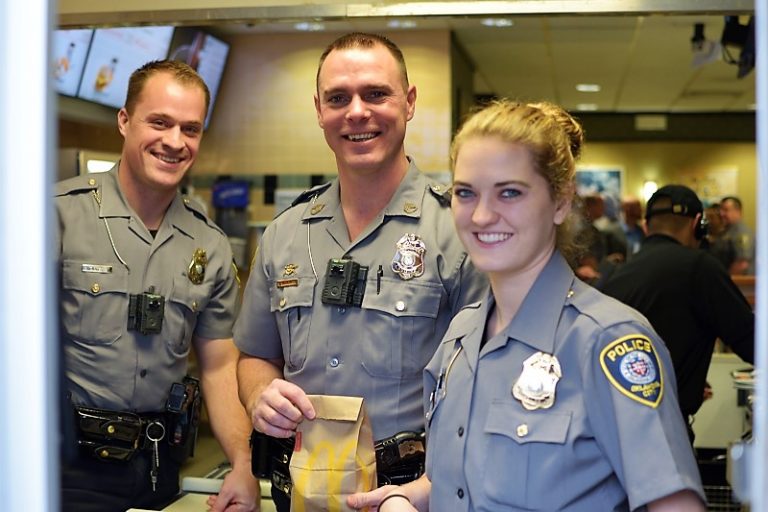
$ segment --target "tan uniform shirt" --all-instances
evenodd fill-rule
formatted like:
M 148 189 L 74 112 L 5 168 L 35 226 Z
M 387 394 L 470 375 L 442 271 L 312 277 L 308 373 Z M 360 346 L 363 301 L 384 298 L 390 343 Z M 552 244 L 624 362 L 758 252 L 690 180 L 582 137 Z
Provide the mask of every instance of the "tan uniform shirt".
M 193 336 L 215 339 L 230 338 L 238 292 L 230 245 L 222 231 L 202 213 L 199 206 L 177 194 L 154 238 L 128 205 L 118 186 L 116 166 L 109 173 L 80 176 L 57 184 L 55 201 L 58 217 L 58 262 L 61 275 L 61 341 L 63 345 L 67 388 L 74 404 L 118 410 L 145 412 L 163 411 L 171 383 L 181 380 L 187 369 L 187 358 Z M 150 291 L 166 298 L 161 333 L 144 335 L 136 330 L 128 330 L 129 295 Z M 206 262 L 202 282 L 196 285 L 188 275 L 188 269 L 197 249 L 205 250 Z

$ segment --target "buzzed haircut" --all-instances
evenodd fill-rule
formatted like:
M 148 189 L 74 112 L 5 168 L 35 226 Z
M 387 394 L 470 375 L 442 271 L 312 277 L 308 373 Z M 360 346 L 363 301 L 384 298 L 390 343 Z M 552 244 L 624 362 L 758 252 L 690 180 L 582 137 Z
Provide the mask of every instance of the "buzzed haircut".
M 168 60 L 155 60 L 147 63 L 134 71 L 130 76 L 124 108 L 131 115 L 148 79 L 155 75 L 162 73 L 168 73 L 178 82 L 183 85 L 193 87 L 198 87 L 204 92 L 205 98 L 205 112 L 207 113 L 210 102 L 210 92 L 205 82 L 195 70 L 190 66 L 182 61 Z
M 396 44 L 386 37 L 382 35 L 369 33 L 355 32 L 341 36 L 334 41 L 325 49 L 320 58 L 316 76 L 316 88 L 319 95 L 319 77 L 322 66 L 324 62 L 330 53 L 335 50 L 343 50 L 360 48 L 365 49 L 370 49 L 378 45 L 384 46 L 396 60 L 401 71 L 402 77 L 402 82 L 404 91 L 408 90 L 409 84 L 405 60 L 402 52 Z

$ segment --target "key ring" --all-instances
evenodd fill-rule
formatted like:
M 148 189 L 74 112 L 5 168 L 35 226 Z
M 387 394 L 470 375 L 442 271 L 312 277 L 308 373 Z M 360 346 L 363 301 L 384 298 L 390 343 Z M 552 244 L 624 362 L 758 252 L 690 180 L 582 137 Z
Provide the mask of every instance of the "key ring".
M 153 421 L 148 424 L 145 431 L 145 435 L 148 440 L 154 443 L 161 441 L 165 436 L 166 431 L 164 426 L 161 422 L 157 421 Z M 159 435 L 153 436 L 150 431 L 155 427 L 159 427 Z

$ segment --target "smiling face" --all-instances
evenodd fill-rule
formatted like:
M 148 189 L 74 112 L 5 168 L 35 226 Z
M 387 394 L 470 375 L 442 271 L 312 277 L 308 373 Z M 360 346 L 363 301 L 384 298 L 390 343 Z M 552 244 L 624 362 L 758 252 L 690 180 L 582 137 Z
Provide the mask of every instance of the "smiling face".
M 477 268 L 492 275 L 510 276 L 541 268 L 547 262 L 555 247 L 557 225 L 561 224 L 570 210 L 570 201 L 553 199 L 549 182 L 535 168 L 530 151 L 524 145 L 507 142 L 496 136 L 476 135 L 465 140 L 458 151 L 454 166 L 454 185 L 452 201 L 452 210 L 457 233 Z
M 340 172 L 365 173 L 384 171 L 407 164 L 403 144 L 407 122 L 414 116 L 416 91 L 414 86 L 406 86 L 401 67 L 387 48 L 379 43 L 370 48 L 350 48 L 331 51 L 326 57 L 318 74 L 318 90 L 315 103 L 319 126 L 324 130 L 325 139 L 335 155 Z
M 196 158 L 203 132 L 203 123 L 206 111 L 204 91 L 198 86 L 181 84 L 166 71 L 152 75 L 147 79 L 138 98 L 130 113 L 124 108 L 118 112 L 118 128 L 124 139 L 120 168 L 121 179 L 128 180 L 134 188 L 174 193 L 179 183 Z

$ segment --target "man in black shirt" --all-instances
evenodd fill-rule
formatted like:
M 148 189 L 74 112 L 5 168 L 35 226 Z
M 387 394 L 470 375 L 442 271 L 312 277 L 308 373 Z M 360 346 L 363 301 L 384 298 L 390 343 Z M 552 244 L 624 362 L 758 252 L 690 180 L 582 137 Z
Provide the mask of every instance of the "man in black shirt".
M 754 314 L 748 302 L 722 266 L 711 254 L 697 248 L 706 231 L 706 224 L 702 222 L 702 203 L 692 190 L 682 185 L 668 185 L 658 190 L 649 200 L 646 211 L 648 234 L 639 252 L 629 262 L 617 269 L 602 287 L 603 292 L 629 305 L 644 314 L 665 342 L 671 354 L 676 375 L 679 401 L 683 415 L 688 418 L 697 412 L 703 401 L 706 377 L 716 339 L 719 338 L 728 345 L 745 361 L 754 363 Z M 694 433 L 689 429 L 692 442 Z

